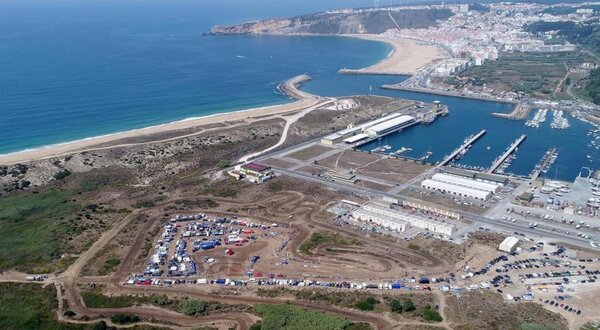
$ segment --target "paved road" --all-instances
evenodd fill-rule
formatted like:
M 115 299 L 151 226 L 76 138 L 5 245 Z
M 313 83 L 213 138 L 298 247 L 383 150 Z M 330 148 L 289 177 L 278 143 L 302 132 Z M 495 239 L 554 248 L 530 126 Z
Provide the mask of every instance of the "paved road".
M 594 249 L 600 251 L 600 248 L 595 248 L 591 246 L 587 240 L 572 236 L 556 231 L 552 231 L 552 227 L 541 224 L 535 229 L 529 228 L 528 224 L 516 222 L 516 223 L 492 219 L 476 214 L 468 212 L 459 212 L 464 219 L 474 221 L 480 226 L 511 234 L 515 232 L 521 233 L 530 238 L 537 240 L 543 238 L 565 243 L 584 248 Z M 319 183 L 349 194 L 368 195 L 372 197 L 388 197 L 397 198 L 420 202 L 418 199 L 410 198 L 404 196 L 400 197 L 365 187 L 353 186 L 331 181 L 321 177 L 300 173 L 282 168 L 273 167 L 280 173 L 303 180 Z

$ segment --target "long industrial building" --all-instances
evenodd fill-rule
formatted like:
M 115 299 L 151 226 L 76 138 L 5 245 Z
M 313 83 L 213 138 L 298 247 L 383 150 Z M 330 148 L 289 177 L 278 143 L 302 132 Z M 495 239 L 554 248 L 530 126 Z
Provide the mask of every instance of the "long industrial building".
M 363 208 L 354 211 L 352 216 L 356 219 L 361 221 L 374 223 L 378 225 L 387 229 L 399 232 L 404 232 L 408 223 L 407 221 L 401 220 L 387 215 L 381 214 L 367 210 Z
M 399 117 L 391 119 L 367 128 L 366 131 L 367 134 L 372 137 L 381 136 L 389 133 L 395 131 L 405 128 L 417 122 L 415 120 L 412 116 L 404 115 Z
M 426 189 L 438 191 L 444 193 L 448 193 L 456 196 L 476 199 L 484 201 L 488 200 L 491 196 L 490 192 L 457 185 L 449 183 L 427 179 L 420 183 L 422 187 Z
M 465 187 L 479 190 L 488 191 L 491 193 L 496 193 L 500 188 L 498 185 L 484 182 L 472 179 L 441 173 L 437 173 L 433 175 L 432 180 L 438 181 Z
M 329 135 L 321 139 L 321 143 L 325 145 L 332 145 L 344 142 L 352 144 L 371 137 L 381 136 L 407 127 L 417 123 L 414 117 L 397 113 L 396 113 L 381 117 L 366 123 L 356 126 L 350 126 L 345 129 Z
M 361 208 L 353 212 L 353 217 L 358 220 L 371 222 L 379 225 L 383 227 L 398 231 L 404 231 L 406 224 L 419 228 L 425 229 L 437 233 L 445 235 L 450 235 L 456 230 L 456 226 L 454 224 L 433 219 L 432 219 L 416 214 L 407 213 L 384 206 L 372 203 L 368 203 Z

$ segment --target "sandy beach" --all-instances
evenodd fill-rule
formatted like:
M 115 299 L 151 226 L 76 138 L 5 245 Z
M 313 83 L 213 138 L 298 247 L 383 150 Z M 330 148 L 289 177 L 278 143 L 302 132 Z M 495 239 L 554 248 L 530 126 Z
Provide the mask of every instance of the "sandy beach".
M 369 67 L 356 70 L 345 70 L 345 73 L 374 74 L 388 74 L 411 75 L 417 72 L 418 69 L 427 65 L 437 60 L 447 58 L 447 55 L 436 46 L 421 44 L 414 40 L 408 39 L 393 38 L 383 35 L 348 35 L 352 37 L 389 43 L 394 49 L 392 54 L 385 59 Z
M 300 75 L 284 82 L 280 88 L 297 101 L 291 103 L 225 113 L 185 120 L 112 134 L 59 144 L 32 150 L 28 150 L 4 155 L 0 155 L 0 165 L 7 165 L 16 163 L 65 155 L 75 152 L 79 152 L 110 148 L 115 145 L 122 147 L 135 144 L 118 144 L 119 140 L 141 136 L 156 135 L 162 133 L 226 122 L 242 121 L 249 123 L 258 120 L 264 120 L 309 108 L 323 101 L 323 98 L 300 91 L 297 87 L 310 78 L 304 75 Z M 115 143 L 110 147 L 93 148 L 94 146 L 110 144 Z

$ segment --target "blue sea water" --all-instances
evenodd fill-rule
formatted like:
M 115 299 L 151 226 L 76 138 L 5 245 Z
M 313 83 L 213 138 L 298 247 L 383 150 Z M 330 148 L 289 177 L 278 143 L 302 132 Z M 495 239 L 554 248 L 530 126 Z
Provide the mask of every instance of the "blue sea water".
M 283 37 L 251 36 L 203 37 L 213 24 L 229 24 L 262 18 L 287 16 L 349 6 L 368 6 L 372 1 L 356 0 L 307 0 L 303 1 L 241 0 L 131 0 L 127 1 L 105 0 L 78 1 L 74 0 L 6 0 L 0 3 L 0 154 L 7 153 L 218 113 L 290 102 L 276 91 L 277 83 L 306 72 L 314 78 L 303 87 L 306 91 L 322 95 L 338 96 L 368 93 L 371 85 L 374 94 L 428 101 L 439 100 L 450 107 L 451 114 L 429 125 L 414 126 L 402 133 L 388 136 L 385 142 L 399 148 L 405 146 L 415 149 L 410 155 L 419 157 L 428 150 L 433 151 L 432 161 L 438 160 L 458 146 L 466 136 L 485 128 L 488 132 L 460 162 L 469 165 L 486 166 L 523 132 L 528 135 L 509 171 L 518 174 L 528 174 L 545 151 L 554 145 L 560 150 L 559 158 L 548 175 L 561 179 L 574 179 L 581 166 L 592 166 L 600 157 L 598 150 L 587 147 L 590 137 L 586 135 L 589 125 L 570 118 L 572 128 L 560 131 L 550 129 L 551 114 L 540 129 L 527 128 L 522 123 L 490 117 L 490 112 L 509 112 L 511 107 L 506 104 L 424 94 L 382 90 L 378 89 L 381 84 L 398 82 L 405 78 L 385 76 L 346 76 L 335 74 L 339 68 L 358 68 L 370 65 L 384 58 L 392 49 L 386 44 L 349 38 L 323 37 Z
M 272 37 L 250 36 L 217 37 L 201 36 L 214 24 L 225 24 L 260 18 L 291 15 L 350 5 L 364 5 L 367 1 L 292 1 L 288 2 L 227 0 L 119 1 L 110 0 L 72 1 L 58 0 L 54 2 L 25 0 L 0 2 L 0 154 L 175 121 L 193 117 L 289 102 L 285 97 L 276 93 L 277 83 L 304 72 L 317 76 L 332 75 L 341 67 L 360 67 L 372 64 L 385 57 L 391 48 L 386 44 L 348 38 L 306 37 Z

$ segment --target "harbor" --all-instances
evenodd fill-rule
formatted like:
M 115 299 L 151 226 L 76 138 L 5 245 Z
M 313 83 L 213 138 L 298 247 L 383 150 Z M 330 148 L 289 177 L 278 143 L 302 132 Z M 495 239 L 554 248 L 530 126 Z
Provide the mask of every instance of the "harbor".
M 465 97 L 447 96 L 431 93 L 386 89 L 375 89 L 375 87 L 396 82 L 402 78 L 386 76 L 342 75 L 333 79 L 315 79 L 303 85 L 303 89 L 316 94 L 337 97 L 368 92 L 369 86 L 373 86 L 373 94 L 410 99 L 432 103 L 437 100 L 449 108 L 449 115 L 439 117 L 433 122 L 427 125 L 416 125 L 397 134 L 389 134 L 381 143 L 376 140 L 359 145 L 360 150 L 367 152 L 381 145 L 387 145 L 391 147 L 388 153 L 403 149 L 401 156 L 407 159 L 418 159 L 430 150 L 433 154 L 427 159 L 427 163 L 439 163 L 463 142 L 466 135 L 485 129 L 487 133 L 483 136 L 460 159 L 453 162 L 453 167 L 485 171 L 515 138 L 523 134 L 527 134 L 527 141 L 519 146 L 518 158 L 511 160 L 511 165 L 504 174 L 522 177 L 528 177 L 545 152 L 555 146 L 560 152 L 560 156 L 552 165 L 548 173 L 560 180 L 573 181 L 584 164 L 595 168 L 600 156 L 600 131 L 596 124 L 564 112 L 563 118 L 568 118 L 570 128 L 554 130 L 551 126 L 553 110 L 557 107 L 551 103 L 535 105 L 525 120 L 508 120 L 492 116 L 492 113 L 511 113 L 514 109 L 514 103 L 492 102 Z M 546 120 L 540 123 L 538 128 L 524 126 L 526 120 L 531 120 L 540 109 L 547 109 Z M 541 178 L 546 174 L 540 173 Z

